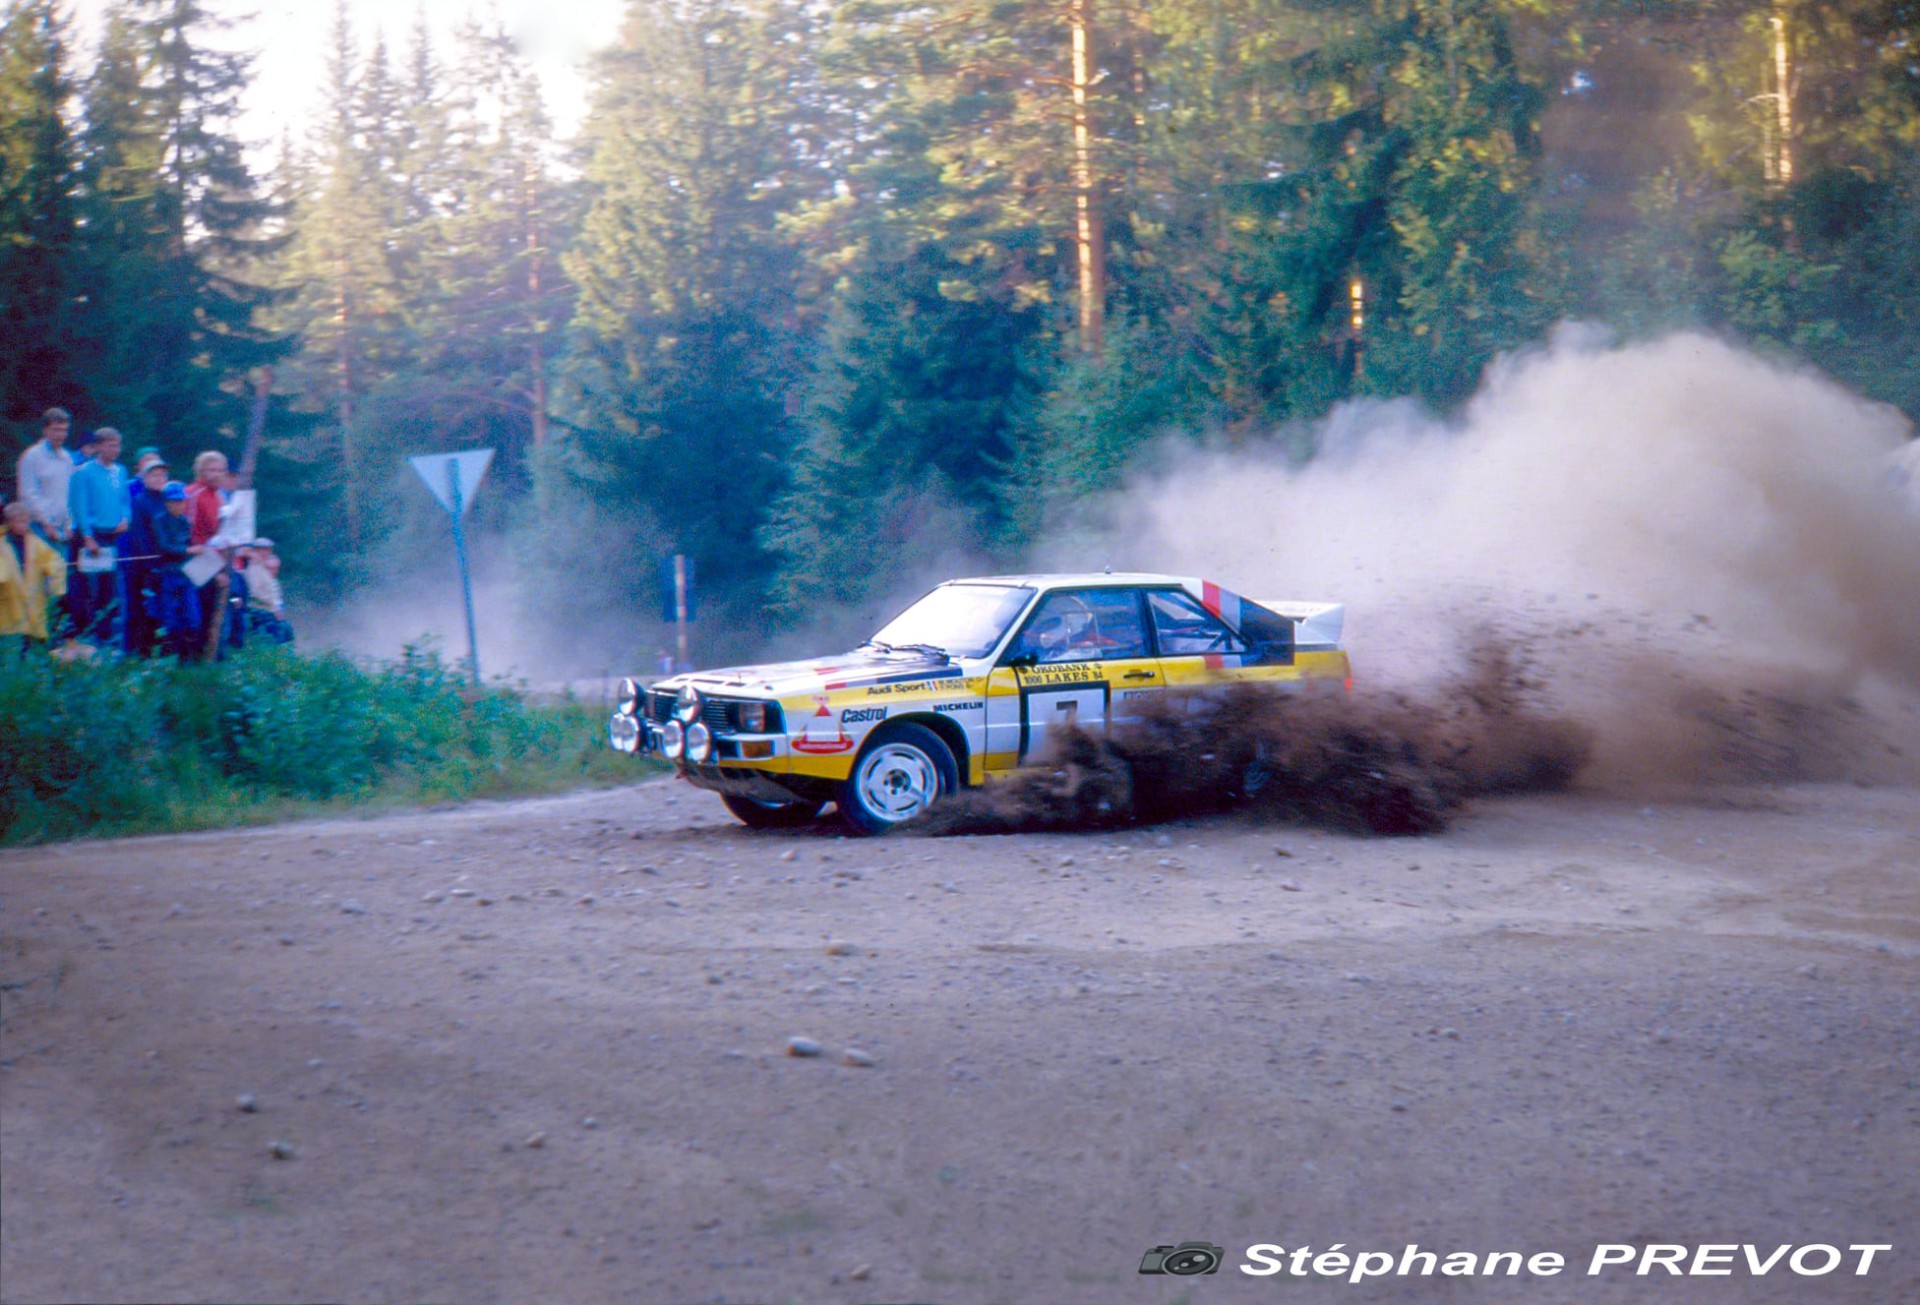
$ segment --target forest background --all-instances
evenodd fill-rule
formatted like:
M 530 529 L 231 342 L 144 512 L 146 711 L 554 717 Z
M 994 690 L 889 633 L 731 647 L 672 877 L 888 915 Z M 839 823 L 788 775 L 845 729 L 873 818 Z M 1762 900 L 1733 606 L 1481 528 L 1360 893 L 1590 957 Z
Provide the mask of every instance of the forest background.
M 646 665 L 658 646 L 661 559 L 686 553 L 701 582 L 696 656 L 707 663 L 871 621 L 911 577 L 1018 562 L 1167 443 L 1315 452 L 1315 420 L 1349 398 L 1413 396 L 1443 413 L 1471 393 L 1489 362 L 1579 319 L 1631 340 L 1692 327 L 1822 370 L 1867 396 L 1920 414 L 1920 5 L 1896 0 L 635 0 L 595 61 L 592 105 L 577 136 L 561 139 L 513 42 L 476 21 L 442 49 L 424 28 L 396 50 L 336 13 L 324 109 L 300 134 L 265 144 L 240 137 L 239 102 L 251 70 L 202 0 L 118 0 L 85 57 L 57 0 L 6 0 L 0 18 L 0 446 L 17 455 L 51 403 L 183 459 L 208 446 L 238 454 L 256 387 L 268 395 L 261 529 L 278 540 L 292 590 L 314 616 L 412 592 L 426 558 L 443 556 L 447 520 L 405 469 L 406 455 L 490 446 L 500 453 L 476 508 L 488 605 L 508 610 L 522 674 Z

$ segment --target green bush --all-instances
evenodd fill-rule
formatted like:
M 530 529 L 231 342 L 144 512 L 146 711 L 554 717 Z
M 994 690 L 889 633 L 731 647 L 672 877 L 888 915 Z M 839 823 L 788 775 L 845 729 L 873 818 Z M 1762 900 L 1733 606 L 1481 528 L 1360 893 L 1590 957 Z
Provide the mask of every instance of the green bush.
M 519 794 L 633 779 L 642 770 L 606 748 L 603 712 L 575 701 L 537 702 L 503 685 L 474 689 L 431 648 L 410 648 L 397 662 L 367 666 L 335 653 L 309 657 L 266 646 L 213 666 L 114 660 L 64 663 L 42 656 L 0 658 L 0 843 L 32 842 L 86 834 L 117 834 L 213 827 L 345 806 Z

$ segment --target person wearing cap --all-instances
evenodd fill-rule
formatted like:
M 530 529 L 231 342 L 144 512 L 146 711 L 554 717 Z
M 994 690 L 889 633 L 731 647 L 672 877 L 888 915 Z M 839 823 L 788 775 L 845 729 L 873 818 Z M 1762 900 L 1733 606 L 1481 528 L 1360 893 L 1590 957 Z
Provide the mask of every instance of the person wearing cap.
M 78 636 L 98 644 L 111 637 L 124 607 L 118 565 L 118 543 L 129 527 L 129 500 L 126 469 L 117 462 L 122 442 L 120 433 L 110 426 L 96 429 L 88 446 L 93 449 L 93 459 L 73 473 L 69 486 L 69 511 L 73 530 L 75 572 L 68 593 Z
M 62 597 L 66 590 L 66 565 L 62 556 L 34 532 L 35 517 L 31 505 L 19 500 L 4 506 L 4 542 L 0 542 L 0 636 L 21 638 L 23 653 L 49 638 L 47 615 L 49 599 Z
M 146 657 L 153 651 L 157 628 L 152 617 L 150 591 L 158 550 L 154 527 L 156 518 L 167 514 L 162 494 L 170 477 L 168 465 L 155 450 L 141 450 L 141 467 L 132 491 L 128 531 L 122 540 L 122 567 L 125 587 L 126 611 L 124 649 L 128 655 Z
M 247 567 L 250 589 L 250 600 L 255 607 L 279 616 L 283 611 L 283 594 L 278 580 L 279 560 L 274 552 L 275 544 L 270 538 L 260 537 L 252 540 L 247 546 Z
M 149 614 L 160 633 L 161 646 L 182 661 L 194 659 L 201 645 L 201 607 L 197 590 L 181 569 L 185 561 L 201 550 L 191 542 L 187 487 L 178 481 L 169 481 L 161 488 L 160 497 L 165 510 L 152 518 L 156 557 L 149 581 Z
M 125 552 L 131 556 L 150 556 L 154 553 L 153 521 L 166 511 L 161 493 L 171 478 L 168 464 L 163 460 L 151 460 L 137 475 L 130 493 L 129 526 L 124 542 Z
M 157 463 L 164 464 L 165 458 L 156 446 L 143 446 L 135 455 L 129 487 L 130 504 L 139 500 L 145 490 L 144 477 L 147 468 Z
M 74 464 L 65 447 L 71 427 L 71 416 L 65 409 L 54 407 L 43 413 L 40 439 L 23 452 L 17 464 L 17 499 L 28 505 L 32 515 L 33 529 L 44 541 L 64 552 L 69 536 L 70 522 L 68 492 Z
M 245 615 L 247 628 L 279 644 L 291 644 L 295 637 L 293 629 L 284 617 L 284 596 L 279 580 L 280 561 L 274 551 L 275 545 L 270 538 L 261 537 L 252 540 L 246 549 L 245 572 L 248 588 L 248 608 Z

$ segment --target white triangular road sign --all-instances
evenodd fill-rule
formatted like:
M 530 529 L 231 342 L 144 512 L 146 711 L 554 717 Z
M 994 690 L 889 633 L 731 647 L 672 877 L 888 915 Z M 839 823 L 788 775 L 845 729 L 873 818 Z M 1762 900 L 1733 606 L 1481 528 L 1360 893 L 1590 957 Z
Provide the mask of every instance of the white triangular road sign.
M 470 508 L 476 491 L 493 458 L 494 450 L 490 448 L 456 453 L 414 456 L 409 458 L 410 464 L 443 506 L 450 512 L 454 511 L 451 468 L 457 464 L 462 515 Z

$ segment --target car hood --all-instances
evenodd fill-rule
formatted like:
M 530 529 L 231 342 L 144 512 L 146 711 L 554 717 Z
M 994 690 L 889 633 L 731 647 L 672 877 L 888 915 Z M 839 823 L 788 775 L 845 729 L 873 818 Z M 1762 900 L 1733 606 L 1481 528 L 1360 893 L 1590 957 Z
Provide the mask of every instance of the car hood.
M 910 652 L 885 653 L 875 649 L 859 649 L 842 655 L 788 662 L 719 669 L 677 677 L 663 687 L 691 684 L 705 693 L 720 695 L 738 694 L 783 697 L 930 679 L 960 678 L 963 673 L 959 664 L 942 656 Z

